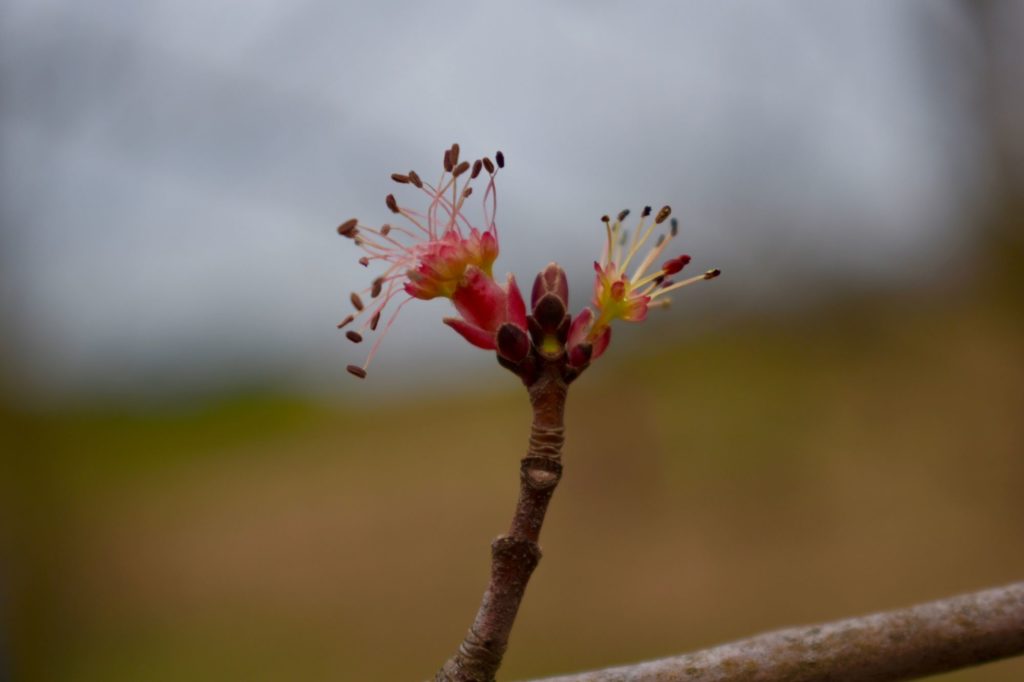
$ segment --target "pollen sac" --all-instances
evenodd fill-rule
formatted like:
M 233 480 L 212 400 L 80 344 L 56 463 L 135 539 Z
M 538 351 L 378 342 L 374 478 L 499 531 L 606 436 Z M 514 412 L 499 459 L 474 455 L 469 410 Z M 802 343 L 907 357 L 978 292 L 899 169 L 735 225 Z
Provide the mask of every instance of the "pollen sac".
M 358 219 L 352 218 L 342 223 L 337 229 L 339 235 L 350 238 L 354 238 L 357 233 L 357 229 Z
M 536 307 L 541 298 L 547 294 L 553 294 L 562 301 L 564 307 L 568 307 L 568 285 L 565 271 L 556 263 L 550 263 L 535 279 L 531 295 L 531 306 Z
M 671 275 L 680 272 L 691 260 L 690 256 L 685 254 L 665 262 L 662 267 L 662 270 L 665 275 Z

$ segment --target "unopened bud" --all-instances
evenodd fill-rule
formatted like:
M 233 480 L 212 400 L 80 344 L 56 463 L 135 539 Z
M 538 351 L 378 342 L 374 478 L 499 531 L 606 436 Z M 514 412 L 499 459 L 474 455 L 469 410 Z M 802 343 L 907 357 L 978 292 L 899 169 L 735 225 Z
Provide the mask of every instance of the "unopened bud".
M 497 350 L 500 356 L 512 362 L 518 362 L 526 357 L 530 349 L 530 341 L 525 331 L 521 328 L 511 323 L 505 323 L 499 329 L 497 335 Z
M 531 306 L 536 306 L 541 297 L 549 293 L 553 294 L 561 300 L 564 306 L 568 308 L 568 285 L 565 271 L 556 263 L 552 262 L 539 273 L 535 279 L 531 295 Z
M 545 333 L 550 334 L 555 333 L 561 323 L 566 316 L 566 307 L 564 302 L 555 293 L 545 293 L 533 306 L 532 315 Z

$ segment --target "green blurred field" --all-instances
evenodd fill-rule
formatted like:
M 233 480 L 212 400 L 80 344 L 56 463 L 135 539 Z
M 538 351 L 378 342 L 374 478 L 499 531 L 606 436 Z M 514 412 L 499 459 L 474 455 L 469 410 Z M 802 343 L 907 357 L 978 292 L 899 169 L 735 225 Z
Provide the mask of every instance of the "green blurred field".
M 864 298 L 825 309 L 756 320 L 684 337 L 657 325 L 628 334 L 570 392 L 565 476 L 551 508 L 543 539 L 545 551 L 514 632 L 503 680 L 553 674 L 683 652 L 778 627 L 862 614 L 1024 578 L 1024 318 L 1013 286 Z M 418 680 L 430 676 L 463 636 L 487 579 L 489 542 L 509 521 L 529 417 L 522 389 L 497 367 L 478 384 L 496 387 L 490 393 L 435 397 L 422 393 L 361 408 L 255 395 L 164 410 L 142 408 L 29 414 L 8 409 L 1 418 L 8 449 L 0 485 L 8 628 L 17 679 L 90 681 L 245 680 Z M 944 680 L 1024 680 L 1024 659 L 959 673 Z

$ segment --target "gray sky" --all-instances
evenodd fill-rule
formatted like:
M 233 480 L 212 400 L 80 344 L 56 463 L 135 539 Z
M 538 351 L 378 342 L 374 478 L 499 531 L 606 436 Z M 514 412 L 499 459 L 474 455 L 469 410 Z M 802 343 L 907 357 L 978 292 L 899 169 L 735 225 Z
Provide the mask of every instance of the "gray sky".
M 586 303 L 589 267 L 601 247 L 601 213 L 670 202 L 682 222 L 695 269 L 719 265 L 727 275 L 706 288 L 681 292 L 673 313 L 699 324 L 724 313 L 782 304 L 843 283 L 900 281 L 945 267 L 983 199 L 989 159 L 978 87 L 984 50 L 958 3 L 937 1 L 762 2 L 362 3 L 269 0 L 214 3 L 184 0 L 135 3 L 8 0 L 0 10 L 2 197 L 2 300 L 9 370 L 44 393 L 98 390 L 115 394 L 278 382 L 353 390 L 343 366 L 363 358 L 333 327 L 348 312 L 347 293 L 368 281 L 357 251 L 333 230 L 346 217 L 385 223 L 390 172 L 437 167 L 442 149 L 456 140 L 471 157 L 503 149 L 510 161 L 499 182 L 500 271 L 511 270 L 526 284 L 547 261 L 558 260 L 571 271 L 574 310 Z M 400 385 L 404 377 L 478 371 L 494 363 L 440 324 L 444 302 L 408 306 L 375 361 L 373 378 L 383 386 Z

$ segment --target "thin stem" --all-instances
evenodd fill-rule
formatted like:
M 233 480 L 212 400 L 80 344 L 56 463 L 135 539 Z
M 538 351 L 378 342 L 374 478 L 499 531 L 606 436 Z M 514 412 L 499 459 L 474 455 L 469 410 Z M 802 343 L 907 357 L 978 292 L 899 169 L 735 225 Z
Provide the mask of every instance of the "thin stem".
M 547 678 L 533 682 L 653 682 L 657 680 L 683 680 L 697 682 L 893 682 L 946 672 L 1024 653 L 1024 582 L 900 609 L 823 624 L 776 631 L 694 653 L 579 674 Z
M 528 453 L 521 461 L 519 497 L 508 533 L 495 539 L 491 546 L 492 562 L 490 580 L 475 619 L 464 640 L 455 653 L 435 676 L 435 682 L 492 682 L 507 646 L 510 633 L 528 582 L 541 557 L 539 538 L 548 504 L 561 476 L 561 452 L 564 441 L 564 409 L 567 391 L 560 364 L 547 362 L 536 380 L 528 388 L 533 414 Z

